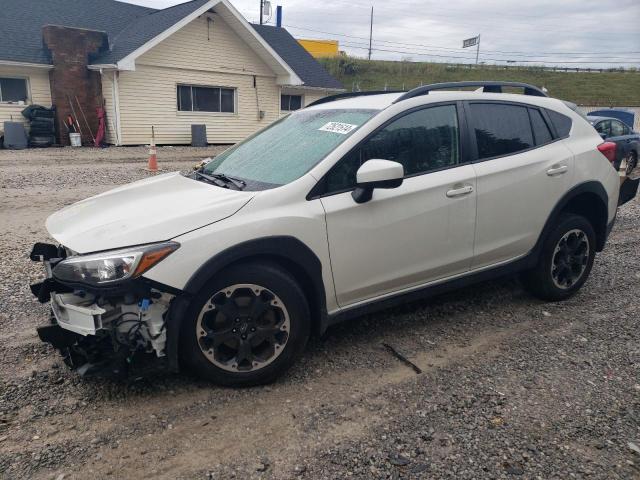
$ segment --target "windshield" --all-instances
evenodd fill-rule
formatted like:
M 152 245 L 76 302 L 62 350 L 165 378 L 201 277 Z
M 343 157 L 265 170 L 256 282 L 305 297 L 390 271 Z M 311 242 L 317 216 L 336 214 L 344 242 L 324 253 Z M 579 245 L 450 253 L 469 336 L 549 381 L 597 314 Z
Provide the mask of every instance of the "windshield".
M 204 167 L 203 173 L 211 175 L 222 174 L 245 181 L 249 190 L 269 188 L 286 184 L 299 178 L 313 167 L 378 112 L 378 110 L 319 109 L 321 110 L 300 110 L 281 119 L 216 157 Z

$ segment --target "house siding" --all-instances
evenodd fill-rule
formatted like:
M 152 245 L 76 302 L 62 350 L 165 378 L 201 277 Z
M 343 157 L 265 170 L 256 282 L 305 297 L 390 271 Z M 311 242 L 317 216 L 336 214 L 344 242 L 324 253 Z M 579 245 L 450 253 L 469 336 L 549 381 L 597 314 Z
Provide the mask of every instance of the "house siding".
M 209 143 L 235 143 L 277 119 L 279 115 L 279 87 L 274 74 L 266 65 L 226 24 L 219 16 L 211 15 L 213 23 L 208 22 L 206 16 L 197 19 L 138 58 L 135 71 L 121 71 L 118 82 L 122 145 L 148 144 L 154 126 L 156 144 L 189 144 L 191 140 L 191 124 L 204 124 L 207 128 L 207 139 Z M 177 110 L 177 84 L 232 87 L 236 89 L 236 113 L 184 112 Z M 109 98 L 112 90 L 110 78 L 103 79 L 103 91 L 108 106 L 114 104 Z M 113 144 L 116 136 L 110 131 L 108 137 Z M 108 130 L 113 130 L 115 122 L 108 121 Z M 112 105 L 108 112 L 114 118 Z M 264 112 L 263 118 L 259 118 L 259 110 Z
M 151 135 L 151 126 L 154 126 L 156 144 L 189 144 L 191 140 L 191 124 L 204 124 L 207 128 L 207 139 L 209 143 L 235 143 L 278 118 L 279 89 L 273 78 L 256 77 L 256 88 L 253 87 L 253 76 L 143 66 L 139 66 L 135 72 L 120 72 L 119 84 L 120 116 L 123 145 L 129 145 L 149 143 Z M 232 87 L 236 89 L 236 113 L 182 112 L 177 110 L 177 84 L 188 84 Z M 259 110 L 265 111 L 264 117 L 259 119 Z
M 213 14 L 207 14 L 196 19 L 147 52 L 140 56 L 136 61 L 136 65 L 140 65 L 226 72 L 236 72 L 272 76 L 276 76 L 262 59 L 236 34 L 220 16 Z
M 0 130 L 4 121 L 12 121 L 23 122 L 27 126 L 27 121 L 21 114 L 22 110 L 29 104 L 35 104 L 47 107 L 51 107 L 51 95 L 49 79 L 49 70 L 37 68 L 0 66 L 0 77 L 28 78 L 29 99 L 25 105 L 0 103 Z

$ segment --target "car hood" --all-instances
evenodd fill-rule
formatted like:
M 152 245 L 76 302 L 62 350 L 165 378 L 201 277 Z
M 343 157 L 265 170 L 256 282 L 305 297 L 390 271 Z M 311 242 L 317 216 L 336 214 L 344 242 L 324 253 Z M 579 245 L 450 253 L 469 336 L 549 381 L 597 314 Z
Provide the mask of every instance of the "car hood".
M 46 227 L 52 237 L 68 248 L 79 253 L 86 253 L 168 240 L 184 233 L 224 219 L 234 214 L 250 201 L 256 192 L 245 192 L 222 188 L 184 177 L 177 172 L 157 176 L 125 185 L 71 205 L 51 215 L 46 222 Z

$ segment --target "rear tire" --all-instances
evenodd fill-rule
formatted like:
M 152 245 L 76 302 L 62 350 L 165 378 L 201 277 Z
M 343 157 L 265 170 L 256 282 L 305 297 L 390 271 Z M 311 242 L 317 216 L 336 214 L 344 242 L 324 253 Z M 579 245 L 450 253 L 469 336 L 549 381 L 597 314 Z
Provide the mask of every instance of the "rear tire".
M 595 258 L 595 232 L 590 222 L 584 217 L 574 214 L 562 214 L 558 221 L 556 227 L 546 236 L 537 266 L 523 274 L 523 282 L 528 291 L 538 298 L 548 301 L 559 301 L 569 298 L 579 290 L 587 279 Z
M 180 353 L 182 362 L 196 375 L 224 386 L 250 386 L 270 383 L 287 370 L 304 349 L 310 334 L 310 314 L 305 295 L 293 277 L 277 265 L 269 262 L 232 265 L 217 273 L 192 300 L 182 325 Z

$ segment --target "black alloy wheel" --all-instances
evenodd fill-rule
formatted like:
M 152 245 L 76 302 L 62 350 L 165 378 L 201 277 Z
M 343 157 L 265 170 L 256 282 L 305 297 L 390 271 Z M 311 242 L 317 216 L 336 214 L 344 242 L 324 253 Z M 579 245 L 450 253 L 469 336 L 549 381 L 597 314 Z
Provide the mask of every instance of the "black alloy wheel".
M 579 229 L 572 229 L 562 236 L 556 245 L 553 255 L 551 273 L 554 284 L 561 289 L 568 289 L 579 281 L 585 272 L 588 263 L 590 251 L 590 246 L 589 241 L 585 232 Z
M 309 307 L 306 296 L 293 276 L 277 264 L 266 261 L 233 265 L 217 272 L 192 300 L 181 326 L 180 339 L 180 362 L 197 375 L 222 385 L 235 386 L 251 386 L 272 382 L 292 365 L 295 360 L 303 351 L 309 336 L 311 325 Z
M 562 213 L 555 226 L 544 238 L 541 251 L 538 257 L 536 266 L 522 275 L 524 285 L 534 296 L 547 301 L 558 301 L 566 299 L 575 294 L 587 280 L 595 259 L 596 238 L 594 230 L 589 220 L 582 216 L 571 213 Z
M 282 301 L 271 291 L 263 286 L 252 284 L 235 284 L 222 289 L 214 294 L 201 310 L 196 331 L 199 346 L 206 358 L 221 369 L 234 372 L 260 369 L 274 361 L 283 351 L 289 338 L 290 321 L 288 312 Z

